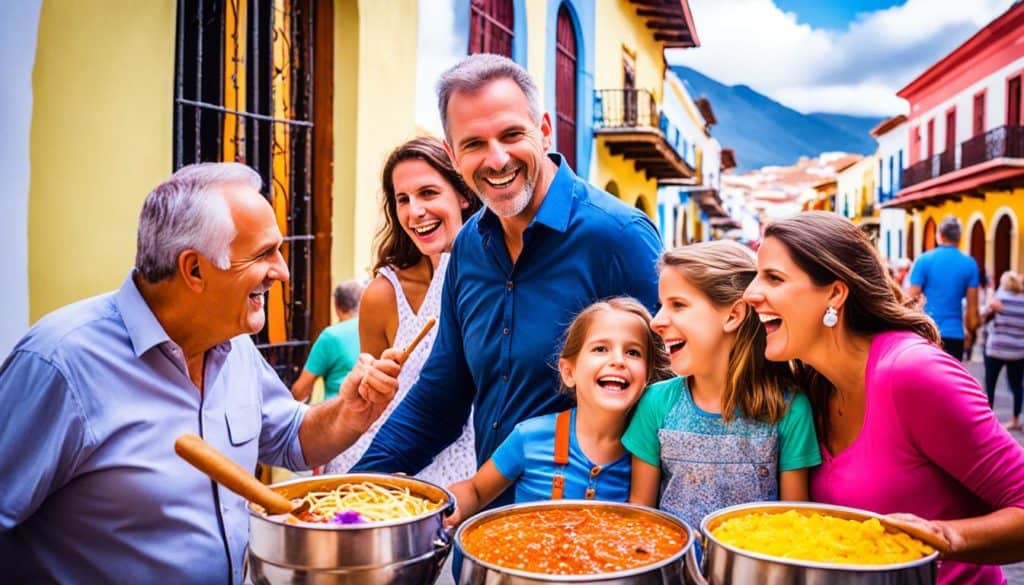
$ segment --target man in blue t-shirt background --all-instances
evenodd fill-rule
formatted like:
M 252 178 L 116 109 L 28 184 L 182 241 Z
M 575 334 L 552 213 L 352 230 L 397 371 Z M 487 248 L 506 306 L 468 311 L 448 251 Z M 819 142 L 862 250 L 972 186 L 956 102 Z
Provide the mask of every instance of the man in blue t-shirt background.
M 339 283 L 333 293 L 335 311 L 339 322 L 323 330 L 312 347 L 303 371 L 291 387 L 292 395 L 299 401 L 309 401 L 316 379 L 322 376 L 324 380 L 324 401 L 337 396 L 341 383 L 358 361 L 360 350 L 358 319 L 359 305 L 364 286 L 355 279 Z
M 939 246 L 921 256 L 913 266 L 909 295 L 913 298 L 923 297 L 925 301 L 924 310 L 938 325 L 944 350 L 958 360 L 962 360 L 965 348 L 973 345 L 975 333 L 979 323 L 978 302 L 979 269 L 975 260 L 958 249 L 963 228 L 956 217 L 948 217 L 941 222 L 938 229 Z M 963 302 L 966 297 L 966 310 Z

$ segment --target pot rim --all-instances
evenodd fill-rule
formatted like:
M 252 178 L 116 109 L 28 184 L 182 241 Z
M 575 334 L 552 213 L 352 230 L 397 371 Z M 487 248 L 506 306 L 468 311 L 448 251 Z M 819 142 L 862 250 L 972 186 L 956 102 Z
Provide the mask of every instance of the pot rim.
M 397 474 L 373 473 L 345 473 L 320 475 L 309 477 L 301 477 L 270 485 L 270 488 L 277 490 L 307 483 L 327 481 L 334 479 L 349 481 L 337 481 L 339 483 L 363 481 L 376 482 L 386 485 L 399 485 L 406 484 L 410 487 L 423 486 L 440 491 L 446 499 L 440 508 L 417 515 L 383 521 L 358 524 L 338 524 L 303 522 L 299 524 L 290 523 L 283 520 L 288 514 L 270 516 L 262 508 L 250 501 L 247 506 L 251 521 L 259 520 L 288 528 L 297 528 L 318 531 L 355 531 L 402 526 L 439 515 L 445 518 L 454 512 L 455 498 L 449 490 L 432 483 L 414 477 Z
M 653 570 L 658 570 L 673 563 L 682 562 L 684 557 L 694 543 L 694 531 L 690 526 L 680 519 L 664 511 L 636 504 L 591 500 L 563 499 L 511 504 L 476 514 L 461 524 L 456 531 L 454 539 L 456 548 L 465 558 L 487 569 L 508 575 L 527 579 L 563 583 L 592 583 L 600 581 L 619 579 L 643 574 Z M 680 551 L 660 561 L 639 567 L 622 571 L 577 575 L 558 575 L 525 571 L 501 566 L 486 562 L 466 551 L 462 544 L 463 533 L 468 529 L 492 517 L 530 510 L 549 507 L 606 508 L 625 509 L 657 517 L 683 530 L 688 540 Z
M 760 510 L 769 511 L 786 511 L 790 509 L 800 509 L 842 513 L 847 519 L 858 518 L 866 520 L 872 518 L 883 519 L 884 515 L 862 509 L 814 502 L 776 501 L 772 502 L 754 502 L 722 508 L 707 515 L 701 521 L 700 529 L 706 539 L 735 554 L 753 559 L 800 567 L 851 572 L 872 572 L 895 571 L 921 566 L 935 561 L 939 553 L 935 550 L 930 554 L 915 560 L 890 564 L 851 564 L 831 563 L 779 557 L 738 548 L 724 543 L 711 534 L 709 525 L 725 516 L 740 515 L 736 513 Z

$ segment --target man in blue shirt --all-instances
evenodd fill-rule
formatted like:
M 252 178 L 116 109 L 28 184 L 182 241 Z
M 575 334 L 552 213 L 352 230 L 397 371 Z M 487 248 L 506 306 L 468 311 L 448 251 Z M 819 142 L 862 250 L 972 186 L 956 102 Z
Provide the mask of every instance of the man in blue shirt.
M 958 360 L 963 360 L 965 346 L 973 345 L 974 335 L 979 323 L 978 300 L 979 269 L 974 259 L 960 251 L 959 246 L 962 230 L 960 222 L 956 217 L 948 217 L 941 222 L 938 231 L 939 246 L 919 257 L 913 267 L 910 278 L 911 286 L 908 292 L 912 298 L 924 297 L 925 303 L 924 310 L 938 325 L 944 350 Z M 963 303 L 966 297 L 966 311 Z
M 655 266 L 661 247 L 660 238 L 647 216 L 578 178 L 560 155 L 547 155 L 552 129 L 549 115 L 540 111 L 537 87 L 527 72 L 508 59 L 493 55 L 472 55 L 444 74 L 439 84 L 439 105 L 449 155 L 464 178 L 478 193 L 486 208 L 467 221 L 455 242 L 444 285 L 438 338 L 417 382 L 385 424 L 355 469 L 414 473 L 426 466 L 439 451 L 456 439 L 473 407 L 478 463 L 487 460 L 516 424 L 528 418 L 569 408 L 572 402 L 558 393 L 557 359 L 564 331 L 576 313 L 597 300 L 620 295 L 633 295 L 653 311 L 657 303 L 657 277 Z M 491 505 L 511 503 L 514 490 L 508 490 Z
M 290 274 L 280 251 L 282 240 L 272 208 L 260 194 L 261 180 L 255 171 L 235 162 L 186 166 L 147 195 L 140 218 L 136 266 L 117 291 L 68 305 L 42 318 L 17 345 L 0 369 L 0 566 L 4 567 L 3 581 L 17 583 L 241 583 L 248 532 L 247 503 L 177 457 L 172 445 L 184 433 L 196 433 L 245 468 L 253 469 L 258 461 L 297 469 L 322 464 L 354 442 L 384 408 L 397 388 L 391 377 L 399 371 L 394 352 L 375 362 L 367 355 L 342 385 L 341 397 L 311 408 L 295 401 L 248 337 L 265 326 L 264 297 L 274 283 L 287 281 Z

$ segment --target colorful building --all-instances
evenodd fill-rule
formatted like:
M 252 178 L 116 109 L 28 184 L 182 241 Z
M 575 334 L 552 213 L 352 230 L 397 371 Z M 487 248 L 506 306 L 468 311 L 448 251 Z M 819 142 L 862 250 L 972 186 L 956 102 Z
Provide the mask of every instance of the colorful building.
M 439 73 L 470 52 L 494 52 L 508 55 L 533 73 L 555 126 L 555 146 L 582 175 L 654 216 L 658 178 L 692 175 L 660 113 L 665 48 L 695 46 L 697 39 L 686 0 L 388 0 L 156 0 L 141 3 L 111 0 L 83 3 L 29 0 L 6 11 L 0 41 L 13 69 L 8 80 L 11 106 L 0 111 L 4 126 L 14 130 L 6 142 L 12 157 L 0 157 L 14 190 L 2 237 L 13 262 L 0 337 L 2 356 L 34 320 L 64 304 L 117 287 L 133 264 L 138 211 L 148 190 L 178 167 L 195 161 L 240 160 L 262 173 L 267 195 L 277 210 L 293 281 L 270 292 L 268 327 L 258 340 L 285 376 L 301 363 L 308 345 L 330 320 L 330 291 L 334 281 L 367 276 L 380 215 L 380 170 L 386 154 L 400 142 L 422 133 L 441 134 L 434 87 Z
M 1024 4 L 1017 3 L 898 92 L 911 105 L 907 123 L 908 158 L 897 197 L 883 204 L 887 208 L 902 208 L 908 213 L 909 257 L 935 246 L 935 228 L 945 216 L 958 216 L 965 226 L 962 248 L 976 259 L 982 271 L 994 283 L 1005 270 L 1021 270 L 1020 220 L 1024 211 L 1024 131 L 1021 114 L 1021 88 L 1024 71 Z
M 879 216 L 877 207 L 878 159 L 874 156 L 866 156 L 838 170 L 836 176 L 836 211 L 848 218 L 862 228 L 872 241 L 877 241 L 879 225 Z
M 901 177 L 907 150 L 906 116 L 901 114 L 882 122 L 870 132 L 877 142 L 878 174 L 879 178 L 876 199 L 880 206 L 893 199 L 901 189 Z M 901 259 L 906 258 L 907 246 L 907 217 L 904 209 L 897 207 L 883 207 L 879 213 L 880 227 L 878 242 L 879 249 L 892 267 Z

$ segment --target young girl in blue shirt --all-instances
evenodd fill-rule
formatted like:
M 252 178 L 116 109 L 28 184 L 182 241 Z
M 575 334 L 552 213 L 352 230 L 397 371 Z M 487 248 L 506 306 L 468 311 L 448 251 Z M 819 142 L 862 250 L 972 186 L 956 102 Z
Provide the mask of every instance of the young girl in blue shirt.
M 637 301 L 628 297 L 618 297 L 596 303 L 580 312 L 568 329 L 558 365 L 564 392 L 574 397 L 578 405 L 567 411 L 531 418 L 519 424 L 472 478 L 448 487 L 456 497 L 457 511 L 447 522 L 453 526 L 482 509 L 514 483 L 516 503 L 551 499 L 593 499 L 623 502 L 628 500 L 632 458 L 622 445 L 621 437 L 627 426 L 630 412 L 646 386 L 665 377 L 669 373 L 664 349 L 650 329 L 651 314 Z
M 659 264 L 659 299 L 661 306 L 651 325 L 669 352 L 671 367 L 678 377 L 648 387 L 621 442 L 633 455 L 630 501 L 667 510 L 696 528 L 706 514 L 723 507 L 754 501 L 808 499 L 808 468 L 821 463 L 809 402 L 804 394 L 795 394 L 796 383 L 786 363 L 769 363 L 764 357 L 765 333 L 758 316 L 742 299 L 743 292 L 756 274 L 756 261 L 750 251 L 733 241 L 714 241 L 686 246 L 664 253 Z

